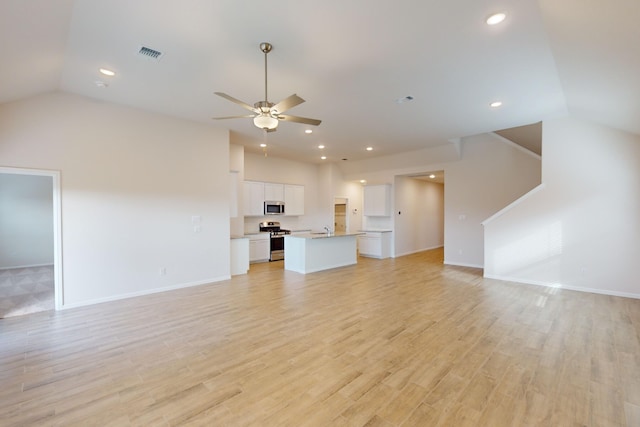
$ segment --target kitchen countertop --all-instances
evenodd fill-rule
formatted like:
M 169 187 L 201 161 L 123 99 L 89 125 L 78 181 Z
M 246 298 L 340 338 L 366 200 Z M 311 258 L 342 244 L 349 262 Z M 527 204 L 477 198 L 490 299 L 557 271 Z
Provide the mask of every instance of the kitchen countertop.
M 258 232 L 252 233 L 254 232 L 250 233 L 246 233 L 245 232 L 244 237 L 251 238 L 259 237 L 260 238 L 265 238 L 265 239 L 270 237 L 270 232 Z
M 364 232 L 379 232 L 384 233 L 391 232 L 394 230 L 386 229 L 362 229 L 364 230 L 359 230 L 357 231 Z
M 311 239 L 322 239 L 340 237 L 344 237 L 362 235 L 362 232 L 340 232 L 328 234 L 325 232 L 319 232 L 315 233 L 307 233 L 292 235 L 288 235 L 284 237 Z

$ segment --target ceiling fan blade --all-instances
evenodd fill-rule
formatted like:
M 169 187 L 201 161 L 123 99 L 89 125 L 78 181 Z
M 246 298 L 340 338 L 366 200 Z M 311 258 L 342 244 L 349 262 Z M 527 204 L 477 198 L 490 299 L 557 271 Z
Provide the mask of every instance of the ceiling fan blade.
M 279 114 L 278 116 L 277 116 L 279 120 L 288 121 L 299 123 L 312 125 L 316 126 L 320 125 L 321 121 L 321 120 L 314 119 L 295 116 Z
M 278 113 L 282 113 L 306 101 L 295 94 L 290 96 L 271 107 L 272 109 L 277 111 Z
M 238 115 L 234 116 L 217 117 L 213 117 L 212 119 L 217 120 L 227 119 L 242 118 L 252 118 L 256 116 L 254 115 Z
M 217 95 L 237 104 L 248 110 L 252 111 L 253 112 L 259 113 L 258 109 L 250 105 L 231 96 L 221 92 L 213 92 Z
M 265 129 L 266 133 L 267 131 L 268 133 L 277 131 L 277 128 L 272 128 L 274 129 Z

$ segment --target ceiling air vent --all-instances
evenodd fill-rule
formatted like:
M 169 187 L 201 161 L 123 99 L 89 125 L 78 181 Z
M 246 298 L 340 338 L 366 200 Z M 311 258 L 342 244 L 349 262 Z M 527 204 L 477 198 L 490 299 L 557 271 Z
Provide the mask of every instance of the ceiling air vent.
M 163 54 L 162 52 L 149 48 L 150 47 L 141 46 L 138 51 L 138 55 L 147 59 L 155 61 L 159 61 Z

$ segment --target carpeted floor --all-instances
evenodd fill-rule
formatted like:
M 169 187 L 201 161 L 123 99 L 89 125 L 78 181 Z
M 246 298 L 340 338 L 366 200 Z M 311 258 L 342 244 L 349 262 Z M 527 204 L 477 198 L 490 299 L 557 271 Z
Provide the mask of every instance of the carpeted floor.
M 53 266 L 43 266 L 39 267 L 34 267 L 0 270 L 0 318 L 4 318 L 54 309 L 54 271 Z

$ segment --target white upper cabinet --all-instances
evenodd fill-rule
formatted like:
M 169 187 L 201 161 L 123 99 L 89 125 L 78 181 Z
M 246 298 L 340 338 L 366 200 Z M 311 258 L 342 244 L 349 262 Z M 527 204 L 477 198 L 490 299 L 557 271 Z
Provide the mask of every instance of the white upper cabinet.
M 261 216 L 264 214 L 265 184 L 262 182 L 248 181 L 244 181 L 243 194 L 244 201 L 243 208 L 244 216 Z
M 244 181 L 243 194 L 244 201 L 243 208 L 243 216 L 264 216 L 264 201 L 277 201 L 285 203 L 285 215 L 292 216 L 300 216 L 304 215 L 305 207 L 305 194 L 303 185 L 269 183 L 254 181 Z
M 284 189 L 284 185 L 275 183 L 264 183 L 264 201 L 285 201 Z
M 284 184 L 284 191 L 285 215 L 290 216 L 299 216 L 304 215 L 304 205 L 305 201 L 304 186 L 300 185 Z
M 390 185 L 386 184 L 381 185 L 368 185 L 364 187 L 364 210 L 363 214 L 366 216 L 390 216 L 391 211 L 390 194 Z

